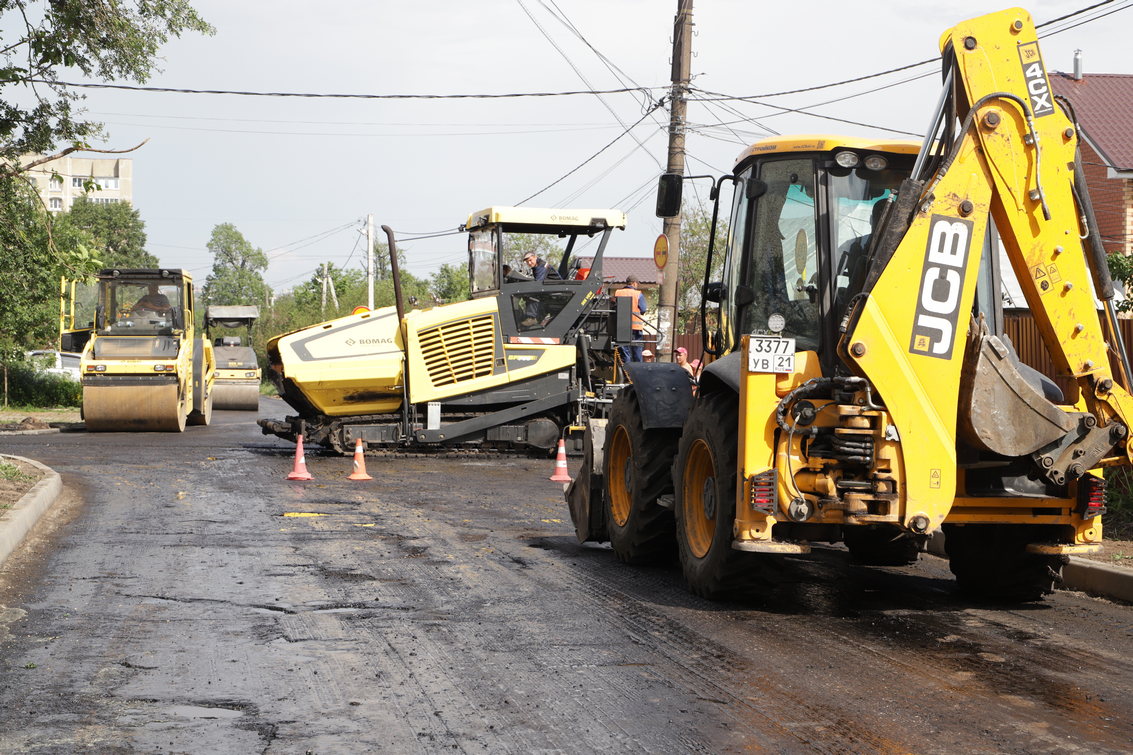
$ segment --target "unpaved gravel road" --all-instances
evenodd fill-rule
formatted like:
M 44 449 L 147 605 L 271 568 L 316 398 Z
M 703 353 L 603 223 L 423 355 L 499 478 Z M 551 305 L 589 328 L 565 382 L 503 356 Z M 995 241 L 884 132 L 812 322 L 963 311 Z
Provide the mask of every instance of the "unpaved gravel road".
M 258 435 L 250 414 L 218 412 L 211 428 L 189 428 L 183 435 L 71 433 L 0 437 L 0 451 L 36 458 L 61 472 L 70 495 L 0 577 L 0 752 L 68 752 L 86 748 L 101 752 L 729 752 L 1126 752 L 1133 741 L 1133 609 L 1071 593 L 1020 609 L 970 605 L 954 597 L 945 564 L 931 557 L 908 569 L 850 568 L 835 550 L 793 566 L 791 582 L 773 599 L 721 606 L 686 594 L 677 568 L 624 568 L 606 548 L 577 545 L 548 460 L 480 455 L 367 459 L 373 483 L 348 483 L 350 459 L 307 453 L 315 483 L 285 483 L 292 447 Z

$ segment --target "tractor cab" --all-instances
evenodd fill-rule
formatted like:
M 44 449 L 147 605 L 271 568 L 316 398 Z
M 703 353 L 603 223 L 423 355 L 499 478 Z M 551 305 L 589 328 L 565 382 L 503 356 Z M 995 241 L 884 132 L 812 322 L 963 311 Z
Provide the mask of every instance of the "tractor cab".
M 604 251 L 614 228 L 625 229 L 625 214 L 616 210 L 567 210 L 509 207 L 491 207 L 470 215 L 467 224 L 471 294 L 473 298 L 498 297 L 502 335 L 512 343 L 534 338 L 561 339 L 581 322 L 580 315 L 585 307 L 591 306 L 602 284 L 601 268 Z M 535 281 L 535 268 L 524 261 L 529 252 L 546 265 L 546 277 Z M 593 264 L 588 268 L 581 268 L 578 253 L 595 245 Z
M 737 350 L 742 335 L 773 336 L 792 340 L 794 352 L 817 352 L 826 375 L 833 369 L 843 320 L 865 285 L 874 250 L 874 231 L 878 229 L 902 181 L 909 177 L 920 146 L 919 142 L 878 142 L 849 138 L 817 137 L 783 137 L 756 142 L 739 157 L 734 173 L 721 179 L 716 188 L 727 182 L 734 186 L 723 266 L 709 264 L 705 282 L 705 301 L 718 303 L 716 312 L 702 311 L 703 321 L 716 323 L 704 330 L 717 355 Z M 999 301 L 993 296 L 980 304 L 994 310 Z M 680 192 L 669 191 L 669 202 Z M 984 255 L 991 262 L 996 255 Z

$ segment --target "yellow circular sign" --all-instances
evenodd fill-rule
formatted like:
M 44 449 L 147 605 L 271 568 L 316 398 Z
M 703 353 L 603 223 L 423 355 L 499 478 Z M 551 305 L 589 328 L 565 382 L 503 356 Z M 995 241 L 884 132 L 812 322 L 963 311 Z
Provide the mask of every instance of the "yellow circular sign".
M 351 314 L 355 315 L 370 311 L 368 307 L 364 305 L 359 305 L 352 309 Z
M 654 246 L 653 255 L 656 266 L 659 270 L 663 270 L 667 263 L 668 257 L 669 246 L 667 237 L 662 233 L 657 239 Z

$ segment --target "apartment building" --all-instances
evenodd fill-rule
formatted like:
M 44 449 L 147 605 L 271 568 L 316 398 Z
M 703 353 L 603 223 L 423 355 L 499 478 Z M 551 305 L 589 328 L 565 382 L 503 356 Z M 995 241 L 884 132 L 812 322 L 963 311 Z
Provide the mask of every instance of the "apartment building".
M 68 155 L 36 166 L 25 173 L 28 180 L 34 184 L 49 211 L 55 212 L 68 211 L 78 197 L 86 196 L 95 203 L 132 203 L 132 160 L 127 158 L 99 158 L 77 157 Z M 33 161 L 36 156 L 27 156 L 21 160 L 25 164 Z

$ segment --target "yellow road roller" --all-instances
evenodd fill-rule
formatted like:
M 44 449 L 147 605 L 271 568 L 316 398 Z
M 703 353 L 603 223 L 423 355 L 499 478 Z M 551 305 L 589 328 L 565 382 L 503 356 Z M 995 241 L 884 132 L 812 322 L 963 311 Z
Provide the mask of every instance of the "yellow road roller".
M 223 410 L 257 411 L 259 407 L 261 372 L 257 356 L 251 345 L 251 329 L 259 314 L 259 307 L 249 305 L 231 305 L 227 306 L 208 306 L 205 311 L 205 326 L 213 345 L 216 362 L 216 374 L 213 396 L 213 408 Z M 244 336 L 214 336 L 215 328 L 234 329 L 243 329 Z
M 195 334 L 192 278 L 180 269 L 106 269 L 97 276 L 94 316 L 84 327 L 76 327 L 75 307 L 64 302 L 61 309 L 64 325 L 61 341 L 76 347 L 82 343 L 81 378 L 83 390 L 82 416 L 89 431 L 183 431 L 186 424 L 208 425 L 211 419 L 216 368 L 211 342 Z

